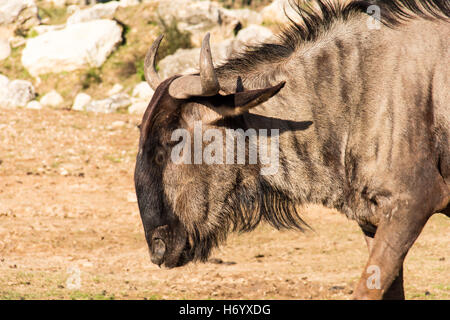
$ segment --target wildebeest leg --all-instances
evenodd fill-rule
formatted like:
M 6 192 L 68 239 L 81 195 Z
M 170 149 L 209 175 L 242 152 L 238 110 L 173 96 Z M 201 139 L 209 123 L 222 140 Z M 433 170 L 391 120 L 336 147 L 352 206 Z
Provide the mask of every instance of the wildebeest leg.
M 384 294 L 383 296 L 383 300 L 404 300 L 405 298 L 403 282 L 403 265 L 402 265 L 399 271 L 397 276 L 389 288 Z
M 400 269 L 398 276 L 397 276 L 389 288 L 384 294 L 382 298 L 384 300 L 403 300 L 405 299 L 403 283 L 403 265 Z M 374 237 L 374 233 L 367 232 L 363 230 L 366 243 L 368 248 L 369 253 L 369 255 L 372 249 Z
M 354 298 L 359 299 L 382 299 L 386 292 L 386 294 L 396 278 L 400 276 L 401 271 L 404 259 L 408 251 L 420 233 L 431 214 L 424 210 L 404 210 L 398 210 L 389 217 L 384 218 L 378 226 L 372 245 L 368 261 L 355 291 Z M 417 205 L 416 209 L 424 209 Z

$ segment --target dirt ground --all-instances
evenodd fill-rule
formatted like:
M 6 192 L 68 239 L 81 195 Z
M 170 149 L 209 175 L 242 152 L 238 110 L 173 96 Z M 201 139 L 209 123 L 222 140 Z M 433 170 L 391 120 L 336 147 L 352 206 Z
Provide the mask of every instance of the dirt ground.
M 338 213 L 318 207 L 307 208 L 302 215 L 315 230 L 304 233 L 289 231 L 280 232 L 264 225 L 251 233 L 231 236 L 227 243 L 213 253 L 211 262 L 194 264 L 173 270 L 160 269 L 150 262 L 134 193 L 133 174 L 137 146 L 139 117 L 122 114 L 100 115 L 60 110 L 0 110 L 0 299 L 349 299 L 367 258 L 365 243 L 357 225 Z M 450 220 L 442 215 L 434 215 L 406 259 L 405 276 L 407 299 L 450 299 Z

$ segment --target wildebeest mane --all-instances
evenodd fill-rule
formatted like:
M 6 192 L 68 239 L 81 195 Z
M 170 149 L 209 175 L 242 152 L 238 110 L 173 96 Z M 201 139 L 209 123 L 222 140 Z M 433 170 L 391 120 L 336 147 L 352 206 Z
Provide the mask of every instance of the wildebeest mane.
M 188 233 L 191 253 L 195 260 L 200 261 L 206 261 L 212 248 L 216 247 L 225 240 L 229 232 L 249 232 L 255 229 L 261 222 L 265 222 L 277 229 L 293 229 L 304 231 L 312 228 L 300 217 L 296 206 L 298 203 L 294 196 L 272 186 L 261 177 L 254 184 L 246 185 L 243 181 L 243 175 L 239 170 L 233 187 L 228 193 L 218 217 L 215 218 L 216 224 L 215 228 L 211 229 L 206 234 L 200 226 L 191 228 Z
M 218 73 L 227 73 L 235 71 L 238 75 L 242 70 L 250 70 L 261 64 L 272 63 L 288 57 L 298 49 L 303 43 L 315 41 L 332 27 L 335 22 L 348 20 L 353 14 L 368 13 L 369 6 L 376 5 L 380 7 L 380 22 L 389 27 L 394 27 L 409 19 L 420 17 L 426 19 L 450 19 L 450 0 L 431 0 L 427 1 L 413 0 L 382 0 L 352 1 L 345 4 L 329 0 L 317 0 L 310 3 L 302 4 L 295 0 L 289 0 L 290 5 L 299 17 L 293 17 L 284 12 L 291 23 L 284 30 L 277 35 L 279 41 L 264 43 L 254 46 L 247 46 L 243 52 L 237 53 L 216 69 Z M 315 3 L 318 8 L 314 8 Z
M 248 232 L 253 230 L 262 221 L 266 222 L 277 229 L 295 229 L 303 231 L 310 226 L 301 218 L 297 211 L 296 206 L 297 202 L 292 195 L 289 195 L 284 191 L 272 186 L 261 177 L 258 179 L 256 188 L 252 188 L 243 186 L 238 176 L 234 187 L 229 193 L 224 207 L 224 211 L 226 215 L 230 220 L 231 231 Z

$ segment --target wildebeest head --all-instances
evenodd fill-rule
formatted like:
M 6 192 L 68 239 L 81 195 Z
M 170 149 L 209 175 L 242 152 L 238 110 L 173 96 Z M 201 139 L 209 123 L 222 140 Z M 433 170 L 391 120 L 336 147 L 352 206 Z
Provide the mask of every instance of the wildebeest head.
M 195 259 L 205 260 L 211 248 L 224 238 L 232 222 L 222 213 L 225 199 L 231 188 L 224 185 L 234 179 L 227 168 L 220 166 L 177 164 L 171 160 L 171 152 L 177 142 L 172 141 L 172 133 L 179 128 L 192 132 L 194 121 L 200 121 L 205 126 L 213 126 L 217 121 L 238 116 L 275 95 L 283 87 L 284 82 L 268 88 L 223 94 L 213 66 L 209 43 L 209 33 L 203 40 L 200 57 L 200 73 L 195 75 L 175 76 L 163 81 L 159 79 L 154 66 L 156 54 L 162 35 L 153 44 L 145 57 L 145 75 L 148 83 L 156 91 L 144 115 L 140 128 L 140 139 L 135 171 L 135 184 L 139 207 L 152 262 L 159 265 L 163 264 L 167 267 L 181 266 Z

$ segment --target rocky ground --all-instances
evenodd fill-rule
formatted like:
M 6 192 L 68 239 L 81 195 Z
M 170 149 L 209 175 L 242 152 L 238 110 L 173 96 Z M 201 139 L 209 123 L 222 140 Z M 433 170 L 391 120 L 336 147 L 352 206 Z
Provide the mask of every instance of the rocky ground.
M 339 213 L 318 207 L 301 210 L 302 214 L 314 230 L 303 233 L 288 231 L 279 232 L 263 224 L 253 233 L 231 236 L 225 245 L 214 251 L 211 261 L 205 264 L 193 264 L 173 270 L 160 269 L 150 262 L 134 193 L 133 174 L 137 145 L 139 116 L 115 113 L 103 114 L 47 109 L 37 110 L 19 109 L 14 112 L 0 108 L 0 299 L 275 299 L 349 299 L 367 258 L 364 240 L 357 226 Z M 450 219 L 436 214 L 429 222 L 406 259 L 405 274 L 407 299 L 450 299 L 450 287 L 448 276 L 450 269 Z

